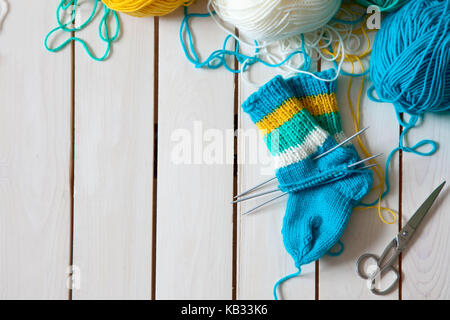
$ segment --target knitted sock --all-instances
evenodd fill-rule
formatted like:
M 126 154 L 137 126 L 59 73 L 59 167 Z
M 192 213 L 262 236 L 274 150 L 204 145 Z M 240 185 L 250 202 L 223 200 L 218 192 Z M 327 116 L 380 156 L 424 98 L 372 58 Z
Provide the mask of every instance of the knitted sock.
M 336 95 L 337 89 L 337 81 L 322 82 L 314 81 L 312 76 L 306 74 L 296 75 L 285 80 L 287 84 L 291 89 L 295 96 L 308 111 L 320 127 L 327 131 L 334 138 L 337 143 L 340 143 L 346 139 L 345 133 L 343 132 L 341 119 L 338 107 Z M 315 75 L 323 79 L 334 79 L 337 72 L 333 69 L 329 69 L 321 72 L 316 72 Z M 342 253 L 344 246 L 342 242 L 338 241 L 340 248 L 338 252 L 326 252 L 330 255 L 337 256 Z M 353 144 L 349 142 L 343 146 L 350 148 L 354 148 Z
M 244 103 L 242 107 L 249 115 L 263 134 L 266 143 L 276 162 L 276 174 L 282 191 L 289 192 L 289 196 L 282 231 L 283 239 L 286 249 L 293 258 L 299 272 L 281 279 L 274 287 L 274 295 L 276 299 L 276 288 L 282 282 L 300 273 L 300 267 L 318 259 L 326 253 L 340 238 L 353 208 L 370 189 L 372 182 L 372 173 L 368 170 L 349 170 L 348 165 L 357 162 L 359 158 L 354 148 L 340 147 L 318 160 L 314 158 L 337 145 L 335 139 L 325 130 L 319 126 L 316 120 L 326 113 L 317 113 L 314 117 L 307 111 L 308 101 L 321 98 L 316 95 L 306 95 L 307 89 L 316 87 L 321 90 L 326 90 L 327 84 L 309 76 L 298 75 L 296 80 L 287 81 L 278 76 L 270 81 Z M 340 121 L 323 120 L 330 132 L 341 132 Z M 324 99 L 317 104 L 338 114 L 337 106 L 328 105 L 335 97 Z M 300 99 L 295 96 L 304 97 Z

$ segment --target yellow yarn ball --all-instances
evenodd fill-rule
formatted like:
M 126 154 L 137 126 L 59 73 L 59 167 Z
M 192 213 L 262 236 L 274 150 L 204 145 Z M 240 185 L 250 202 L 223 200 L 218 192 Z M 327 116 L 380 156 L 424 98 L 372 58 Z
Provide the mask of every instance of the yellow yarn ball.
M 102 0 L 105 5 L 109 8 L 115 11 L 122 12 L 134 16 L 138 17 L 151 16 L 161 16 L 170 13 L 179 7 L 184 5 L 187 6 L 191 4 L 194 0 Z

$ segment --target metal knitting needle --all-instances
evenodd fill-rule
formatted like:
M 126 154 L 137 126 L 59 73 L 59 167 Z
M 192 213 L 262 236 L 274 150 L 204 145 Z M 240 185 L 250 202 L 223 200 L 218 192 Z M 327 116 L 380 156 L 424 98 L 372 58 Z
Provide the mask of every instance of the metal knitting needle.
M 353 139 L 364 132 L 368 129 L 369 129 L 369 125 L 343 141 L 334 147 L 328 150 L 322 154 L 314 158 L 313 160 L 316 160 L 324 156 L 333 151 L 339 147 Z M 274 180 L 277 178 L 273 177 L 261 183 L 256 186 L 241 193 L 235 196 L 234 199 L 238 198 L 251 192 Z
M 253 187 L 252 188 L 245 191 L 240 194 L 237 195 L 233 198 L 235 199 L 239 197 L 243 196 L 253 191 L 270 182 L 276 179 L 276 177 L 275 176 Z
M 265 202 L 253 208 L 252 209 L 245 212 L 242 214 L 244 215 L 248 214 L 274 201 L 288 194 L 289 193 L 284 193 L 280 195 Z
M 265 191 L 265 192 L 250 196 L 243 198 L 241 198 L 232 202 L 232 204 L 233 204 L 248 200 L 265 195 L 276 192 L 280 191 L 282 190 L 278 189 L 279 188 L 267 191 Z
M 265 202 L 243 213 L 243 215 L 249 214 L 250 213 L 272 202 L 288 194 L 286 191 L 285 193 L 284 193 Z M 365 166 L 356 170 L 359 170 L 368 169 L 373 167 L 377 165 L 376 164 L 372 164 L 372 165 Z
M 343 141 L 334 147 L 319 155 L 312 160 L 317 160 L 328 154 L 338 148 L 342 145 L 350 141 L 367 130 L 368 128 L 369 130 L 369 126 L 367 127 L 366 127 L 356 133 Z
M 372 165 L 363 166 L 365 167 L 358 168 L 355 170 L 360 170 L 369 169 L 373 167 L 377 166 L 377 164 L 370 164 Z
M 272 193 L 279 191 L 282 191 L 278 188 L 274 189 L 260 193 L 233 201 L 232 204 L 233 204 L 263 196 Z M 348 168 L 350 168 L 354 166 L 373 159 L 382 155 L 384 153 L 381 153 L 376 155 L 362 160 L 348 166 Z M 375 166 L 376 166 L 376 164 L 372 164 L 359 168 L 354 169 L 357 170 L 362 170 L 371 168 Z
M 382 153 L 378 153 L 380 154 L 377 154 L 373 156 L 369 157 L 365 159 L 363 159 L 348 166 L 348 168 L 350 168 L 358 165 L 362 163 L 366 162 L 382 155 L 384 154 Z

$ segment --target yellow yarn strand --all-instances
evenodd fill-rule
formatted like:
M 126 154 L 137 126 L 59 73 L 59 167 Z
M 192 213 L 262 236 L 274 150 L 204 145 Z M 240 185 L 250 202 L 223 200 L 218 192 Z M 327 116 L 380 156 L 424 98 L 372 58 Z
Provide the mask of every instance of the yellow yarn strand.
M 397 221 L 397 217 L 396 213 L 392 210 L 388 208 L 381 206 L 381 199 L 384 189 L 385 173 L 375 159 L 369 162 L 377 165 L 373 169 L 380 183 L 371 190 L 379 190 L 378 195 L 378 200 L 377 205 L 366 207 L 362 207 L 356 208 L 356 210 L 377 209 L 379 217 L 383 223 L 388 224 L 393 224 Z M 359 131 L 360 113 L 360 108 L 361 98 L 363 93 L 363 89 L 365 80 L 365 76 L 363 76 L 360 87 L 356 107 L 356 115 L 353 107 L 351 97 L 351 91 L 353 80 L 352 76 L 349 78 L 349 82 L 347 90 L 347 97 L 353 120 L 355 129 L 357 131 Z M 369 157 L 372 156 L 362 141 L 362 139 L 358 136 L 357 138 L 358 144 L 365 157 Z M 392 221 L 388 221 L 382 216 L 382 211 L 388 211 L 392 216 Z M 358 62 L 361 67 L 363 73 L 364 71 L 364 67 L 360 59 L 357 57 Z M 352 72 L 354 72 L 354 62 L 350 62 L 352 63 Z
M 376 174 L 379 184 L 372 188 L 372 190 L 378 190 L 378 200 L 376 205 L 372 206 L 355 208 L 357 210 L 377 209 L 380 220 L 386 224 L 394 224 L 397 220 L 397 214 L 391 209 L 381 206 L 382 196 L 384 189 L 385 173 L 377 161 L 373 159 L 368 162 L 376 166 L 372 168 Z M 367 46 L 363 52 L 359 54 L 352 54 L 346 53 L 344 57 L 344 62 L 350 62 L 352 67 L 351 73 L 355 73 L 355 63 L 359 63 L 362 72 L 364 73 L 365 69 L 361 59 L 367 56 L 371 53 L 371 42 L 367 32 L 371 32 L 375 30 L 366 30 L 365 25 L 366 21 L 363 21 L 360 28 L 353 30 L 353 34 L 362 34 L 367 42 Z M 353 83 L 353 77 L 349 77 L 347 92 L 348 105 L 352 116 L 354 128 L 356 132 L 360 131 L 360 114 L 361 100 L 363 93 L 363 89 L 366 77 L 362 76 L 362 80 L 360 86 L 356 104 L 356 110 L 354 109 L 351 97 L 351 90 Z M 362 152 L 366 158 L 372 156 L 359 135 L 357 139 L 358 144 Z M 382 210 L 390 213 L 392 217 L 392 221 L 388 221 L 383 217 Z M 322 52 L 333 57 L 333 53 L 326 48 L 321 48 Z M 337 60 L 337 63 L 342 58 L 339 53 Z M 334 49 L 333 47 L 334 52 L 337 52 L 337 43 Z M 353 13 L 357 14 L 359 13 L 349 8 Z
M 168 14 L 172 12 L 181 6 L 187 6 L 193 3 L 195 1 L 193 0 L 188 1 L 184 0 L 102 0 L 105 5 L 109 8 L 115 11 L 122 12 L 136 17 L 155 16 L 162 16 Z

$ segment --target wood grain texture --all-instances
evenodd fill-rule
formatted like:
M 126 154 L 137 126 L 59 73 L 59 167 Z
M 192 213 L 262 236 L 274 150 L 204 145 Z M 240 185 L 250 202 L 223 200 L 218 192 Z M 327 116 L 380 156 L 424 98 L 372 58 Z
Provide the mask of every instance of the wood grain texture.
M 0 299 L 67 299 L 68 293 L 66 282 L 70 250 L 70 140 L 71 89 L 70 50 L 57 55 L 48 53 L 43 46 L 43 37 L 53 26 L 54 21 L 55 3 L 50 1 L 42 2 L 14 1 L 0 31 L 0 236 Z
M 274 197 L 276 193 L 243 202 L 239 206 L 238 215 L 239 227 L 238 244 L 239 248 L 238 289 L 238 299 L 273 299 L 273 286 L 280 278 L 297 271 L 293 260 L 284 247 L 281 232 L 287 197 L 282 198 L 248 215 L 241 215 L 246 211 Z M 238 194 L 268 179 L 274 175 L 273 160 L 255 125 L 247 114 L 239 106 L 239 176 L 239 183 Z M 285 282 L 280 286 L 279 298 L 288 299 L 315 299 L 315 264 L 313 263 L 302 268 L 302 275 Z M 250 71 L 250 79 L 259 84 L 263 84 L 277 74 L 275 70 L 257 66 Z M 241 78 L 240 85 L 240 105 L 254 92 L 258 89 Z M 254 193 L 277 188 L 277 182 L 275 181 Z
M 377 209 L 354 210 L 341 240 L 345 247 L 343 254 L 337 257 L 325 256 L 320 260 L 319 286 L 319 299 L 398 299 L 398 294 L 397 290 L 386 296 L 376 296 L 369 291 L 366 281 L 362 280 L 356 273 L 356 262 L 360 255 L 368 252 L 380 255 L 389 242 L 394 238 L 398 231 L 398 224 L 388 225 L 383 223 L 378 216 Z M 370 83 L 366 82 L 361 103 L 361 121 L 360 128 L 371 126 L 362 136 L 364 144 L 373 155 L 383 152 L 385 154 L 377 159 L 384 171 L 386 158 L 392 148 L 398 144 L 398 136 L 399 128 L 395 116 L 392 105 L 371 102 L 365 93 Z M 352 135 L 355 131 L 347 97 L 348 77 L 340 76 L 338 83 L 338 106 L 341 114 L 344 130 L 347 136 Z M 391 190 L 388 196 L 383 200 L 382 205 L 398 212 L 399 184 L 399 159 L 398 155 L 393 159 L 390 171 Z M 354 109 L 362 79 L 354 78 L 351 96 Z M 376 199 L 378 192 L 373 191 L 362 201 L 367 203 Z M 389 275 L 381 284 L 382 289 L 392 279 Z M 384 212 L 385 219 L 390 220 L 391 216 Z M 374 173 L 374 186 L 379 183 Z M 365 158 L 362 152 L 357 148 L 361 158 Z M 357 147 L 357 140 L 353 139 L 353 144 Z M 328 68 L 326 64 L 321 69 Z
M 423 221 L 403 255 L 402 264 L 403 277 L 402 296 L 403 300 L 426 299 L 450 299 L 450 278 L 448 268 L 450 261 L 450 236 L 449 232 L 450 218 L 449 214 L 450 202 L 448 184 L 443 190 L 428 214 Z M 439 143 L 440 147 L 438 152 L 430 157 L 422 157 L 408 153 L 404 153 L 403 190 L 403 215 L 402 224 L 405 225 L 427 196 L 445 179 L 449 184 L 450 170 L 449 166 L 450 156 L 450 150 L 448 142 L 450 138 L 450 114 L 426 114 L 422 124 L 408 134 L 407 140 L 409 145 L 413 145 L 422 139 L 432 139 Z
M 178 33 L 183 13 L 181 8 L 173 14 L 160 18 L 159 65 L 158 176 L 156 286 L 156 299 L 232 299 L 232 226 L 233 211 L 231 203 L 233 188 L 233 146 L 234 90 L 233 75 L 223 70 L 210 70 L 196 69 L 186 60 L 180 46 Z M 216 27 L 211 19 L 197 19 L 192 22 L 197 47 L 204 59 L 209 52 L 220 47 L 224 34 Z M 219 152 L 225 152 L 218 160 L 204 158 L 215 141 L 225 140 L 226 129 L 231 137 L 231 143 L 224 142 L 223 146 L 219 146 Z M 178 161 L 173 157 L 182 141 L 186 141 L 188 161 Z M 188 7 L 191 12 L 204 11 L 206 1 L 197 1 L 194 6 Z
M 81 288 L 73 292 L 74 299 L 149 299 L 151 295 L 152 210 L 153 152 L 154 28 L 153 18 L 136 19 L 121 13 L 121 40 L 113 45 L 113 53 L 106 62 L 93 62 L 80 46 L 76 47 L 75 72 L 75 149 L 74 242 L 73 263 L 81 269 Z M 103 53 L 104 45 L 98 40 L 98 18 L 79 36 L 86 39 L 97 53 Z M 83 14 L 89 11 L 84 9 Z

